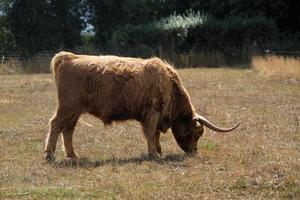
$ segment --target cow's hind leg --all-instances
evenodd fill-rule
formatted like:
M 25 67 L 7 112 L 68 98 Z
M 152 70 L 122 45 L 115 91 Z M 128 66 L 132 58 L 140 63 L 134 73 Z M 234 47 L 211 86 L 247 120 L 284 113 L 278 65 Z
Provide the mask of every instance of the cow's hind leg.
M 159 112 L 152 110 L 148 115 L 145 120 L 143 124 L 142 123 L 143 127 L 144 134 L 146 138 L 148 146 L 148 150 L 150 158 L 156 158 L 154 159 L 161 157 L 161 153 L 160 144 L 158 147 L 157 143 L 159 139 L 159 137 L 157 134 L 157 124 L 159 117 Z
M 57 140 L 59 135 L 63 130 L 64 137 L 64 141 L 66 153 L 67 154 L 74 157 L 75 154 L 73 149 L 72 142 L 72 136 L 74 129 L 74 128 L 79 117 L 80 116 L 71 111 L 74 110 L 69 108 L 63 107 L 65 108 L 59 107 L 56 113 L 50 121 L 50 128 L 47 136 L 45 149 L 46 153 L 46 160 L 50 161 L 54 161 L 54 155 L 56 148 Z
M 63 119 L 62 112 L 59 108 L 56 113 L 52 118 L 50 121 L 50 126 L 49 131 L 47 136 L 45 149 L 46 155 L 45 157 L 47 161 L 54 161 L 54 152 L 55 154 L 57 140 L 59 135 L 62 130 L 62 123 Z
M 63 129 L 63 143 L 65 152 L 65 156 L 69 159 L 67 160 L 77 160 L 78 158 L 78 157 L 74 150 L 73 145 L 73 135 L 76 124 L 79 118 L 79 115 L 75 115 L 68 119 L 67 123 L 66 121 L 66 125 Z

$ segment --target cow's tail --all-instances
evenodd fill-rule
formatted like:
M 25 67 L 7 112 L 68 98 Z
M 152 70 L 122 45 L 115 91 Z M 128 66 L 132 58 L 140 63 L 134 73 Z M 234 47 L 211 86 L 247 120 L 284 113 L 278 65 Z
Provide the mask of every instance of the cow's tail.
M 72 53 L 68 52 L 65 52 L 63 51 L 58 53 L 52 58 L 51 62 L 51 66 L 50 68 L 55 77 L 58 72 L 58 68 L 62 66 L 63 66 L 64 63 L 69 61 L 77 57 L 76 56 L 76 55 Z

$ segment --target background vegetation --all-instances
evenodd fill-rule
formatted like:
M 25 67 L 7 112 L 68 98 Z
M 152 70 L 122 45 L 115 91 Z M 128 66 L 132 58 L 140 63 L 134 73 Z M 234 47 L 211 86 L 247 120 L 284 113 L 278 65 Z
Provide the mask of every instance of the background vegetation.
M 300 2 L 296 0 L 259 0 L 255 1 L 239 0 L 190 0 L 186 1 L 172 0 L 67 0 L 60 1 L 55 0 L 0 0 L 0 51 L 5 53 L 13 51 L 21 53 L 23 57 L 31 57 L 45 51 L 71 50 L 80 53 L 92 53 L 113 54 L 131 56 L 147 57 L 156 55 L 172 61 L 180 66 L 191 64 L 197 66 L 201 64 L 214 66 L 220 64 L 246 63 L 250 61 L 253 54 L 263 54 L 265 50 L 300 51 L 300 17 L 298 13 Z M 206 53 L 215 62 L 210 62 L 204 59 L 195 59 Z

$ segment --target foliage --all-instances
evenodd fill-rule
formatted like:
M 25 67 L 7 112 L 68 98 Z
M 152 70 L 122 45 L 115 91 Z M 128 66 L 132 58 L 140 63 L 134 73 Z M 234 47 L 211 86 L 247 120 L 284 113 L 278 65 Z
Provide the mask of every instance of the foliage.
M 3 14 L 7 13 L 10 8 L 10 4 L 14 1 L 12 0 L 1 0 L 0 3 L 0 15 L 5 15 Z
M 278 31 L 276 25 L 273 20 L 268 19 L 264 17 L 254 17 L 248 18 L 236 17 L 232 17 L 222 20 L 194 11 L 188 10 L 187 12 L 177 15 L 175 13 L 168 17 L 158 21 L 135 26 L 131 25 L 127 25 L 115 31 L 112 38 L 113 42 L 114 52 L 127 55 L 142 56 L 135 51 L 132 53 L 131 48 L 135 49 L 140 46 L 147 46 L 152 49 L 148 56 L 154 54 L 158 46 L 163 46 L 161 47 L 181 53 L 193 51 L 199 52 L 206 51 L 212 52 L 216 51 L 224 53 L 229 61 L 233 58 L 245 57 L 242 59 L 248 59 L 248 53 L 253 53 L 250 51 L 255 51 L 268 46 L 278 35 Z
M 186 40 L 186 44 L 191 44 L 188 46 L 184 46 L 183 51 L 207 51 L 211 52 L 216 51 L 221 52 L 224 54 L 228 64 L 232 64 L 232 61 L 239 62 L 248 62 L 250 58 L 253 53 L 259 53 L 260 50 L 266 48 L 277 37 L 278 33 L 277 27 L 274 22 L 263 17 L 258 17 L 246 18 L 244 19 L 240 17 L 232 17 L 221 21 L 214 18 L 207 21 L 207 23 L 202 26 L 198 26 L 190 30 L 189 34 Z
M 274 22 L 263 17 L 256 17 L 248 18 L 244 19 L 240 17 L 232 17 L 221 21 L 211 18 L 207 23 L 202 26 L 198 26 L 191 30 L 188 39 L 189 43 L 193 43 L 197 44 L 197 48 L 201 48 L 203 50 L 219 50 L 224 51 L 228 48 L 236 48 L 241 49 L 241 48 L 249 46 L 254 42 L 258 43 L 259 46 L 264 45 L 271 41 L 272 37 L 276 36 L 278 32 L 276 26 Z
M 278 37 L 277 39 L 272 41 L 268 49 L 276 51 L 299 51 L 300 49 L 300 32 L 293 33 L 290 31 L 283 31 L 285 32 L 280 32 Z
M 89 21 L 94 25 L 96 34 L 95 36 L 96 38 L 96 43 L 99 44 L 99 48 L 105 49 L 107 46 L 107 42 L 110 38 L 113 31 L 114 30 L 123 22 L 123 17 L 122 0 L 90 0 L 89 2 L 91 6 L 93 18 Z
M 139 56 L 141 52 L 145 56 L 156 54 L 160 46 L 169 51 L 181 53 L 198 50 L 230 52 L 239 56 L 247 51 L 255 41 L 257 47 L 290 50 L 299 50 L 300 16 L 298 12 L 300 5 L 300 1 L 290 0 L 259 0 L 255 1 L 239 0 L 189 0 L 183 1 L 175 0 L 46 0 L 0 0 L 0 38 L 2 50 L 20 50 L 29 56 L 47 50 L 70 49 L 79 48 L 92 50 L 95 46 L 100 52 Z M 86 43 L 81 36 L 92 24 L 94 31 L 92 42 Z M 78 47 L 84 45 L 88 47 Z
M 127 29 L 127 27 L 144 25 L 153 21 L 159 20 L 160 18 L 169 16 L 174 10 L 174 5 L 178 5 L 170 0 L 142 0 L 144 1 L 136 0 L 88 0 L 89 4 L 91 8 L 91 12 L 93 16 L 89 21 L 95 28 L 96 33 L 95 37 L 96 39 L 95 41 L 101 49 L 109 50 L 111 45 L 110 41 L 112 38 L 113 34 L 116 30 L 123 29 L 121 30 Z
M 18 48 L 23 52 L 30 55 L 40 51 L 61 48 L 69 48 L 80 43 L 80 33 L 82 28 L 84 27 L 82 23 L 81 14 L 79 11 L 80 5 L 80 0 L 67 0 L 63 1 L 53 0 L 49 1 L 45 0 L 14 0 L 8 13 L 10 29 L 13 35 Z
M 56 38 L 55 42 L 59 44 L 65 48 L 70 48 L 81 43 L 80 35 L 83 28 L 85 28 L 85 24 L 82 17 L 86 11 L 85 9 L 82 9 L 82 0 L 63 0 L 65 1 L 57 0 L 51 0 L 50 5 L 50 9 L 52 21 L 51 26 L 53 32 Z
M 176 32 L 177 36 L 182 37 L 186 37 L 187 33 L 188 35 L 188 30 L 194 27 L 202 25 L 207 21 L 207 15 L 203 14 L 199 11 L 196 12 L 192 10 L 188 10 L 185 14 L 177 15 L 175 13 L 168 17 L 162 19 L 156 23 L 155 24 L 156 28 L 160 29 L 164 31 L 172 32 Z
M 8 51 L 12 50 L 16 48 L 15 45 L 12 33 L 10 32 L 8 28 L 8 24 L 7 21 L 8 21 L 6 16 L 0 16 L 0 42 L 1 46 L 0 47 L 0 51 Z
M 168 41 L 172 38 L 176 38 L 176 43 L 184 42 L 188 34 L 189 29 L 202 24 L 206 21 L 207 17 L 199 12 L 195 12 L 190 10 L 185 13 L 177 16 L 175 12 L 170 17 L 163 18 L 157 21 L 139 25 L 127 25 L 121 28 L 114 32 L 113 37 L 113 43 L 118 45 L 117 49 L 122 53 L 124 53 L 122 49 L 126 49 L 128 51 L 129 46 L 147 46 L 152 48 L 152 54 L 159 45 L 166 46 L 170 45 Z

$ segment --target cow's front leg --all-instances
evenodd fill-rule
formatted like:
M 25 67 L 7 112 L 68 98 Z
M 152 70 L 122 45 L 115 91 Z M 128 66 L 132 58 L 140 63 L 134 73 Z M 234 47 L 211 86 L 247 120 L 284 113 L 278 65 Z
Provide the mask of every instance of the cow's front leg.
M 160 143 L 160 133 L 158 130 L 156 133 L 155 141 L 157 152 L 161 157 L 162 155 L 162 151 Z
M 152 110 L 148 115 L 146 118 L 146 119 L 143 124 L 143 131 L 147 141 L 148 146 L 148 150 L 150 158 L 156 159 L 161 157 L 161 150 L 160 145 L 156 145 L 159 143 L 159 135 L 157 135 L 157 125 L 159 117 L 159 112 Z

